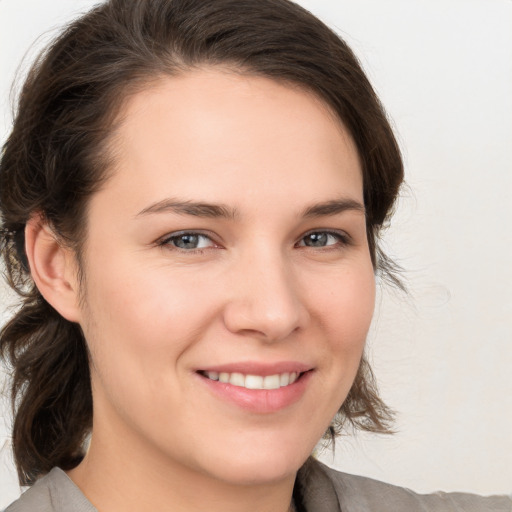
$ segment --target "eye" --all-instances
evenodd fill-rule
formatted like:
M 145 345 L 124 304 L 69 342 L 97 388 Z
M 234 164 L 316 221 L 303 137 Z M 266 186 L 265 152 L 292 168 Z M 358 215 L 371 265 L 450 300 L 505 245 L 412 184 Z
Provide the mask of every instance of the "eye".
M 160 243 L 161 246 L 168 246 L 187 251 L 191 251 L 215 246 L 215 244 L 210 237 L 204 234 L 192 232 L 179 232 L 166 237 Z
M 327 231 L 315 231 L 307 234 L 301 239 L 297 245 L 303 247 L 317 247 L 321 248 L 339 245 L 348 245 L 348 236 L 340 233 Z

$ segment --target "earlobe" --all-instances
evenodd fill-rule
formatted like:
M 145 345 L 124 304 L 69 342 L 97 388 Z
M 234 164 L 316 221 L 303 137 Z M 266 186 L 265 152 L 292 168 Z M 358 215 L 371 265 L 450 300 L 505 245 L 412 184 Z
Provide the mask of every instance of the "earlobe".
M 72 322 L 79 322 L 80 318 L 78 281 L 76 257 L 71 249 L 64 246 L 46 220 L 40 215 L 34 215 L 27 223 L 25 230 L 25 247 L 31 275 L 38 289 L 47 302 L 53 306 L 63 317 Z

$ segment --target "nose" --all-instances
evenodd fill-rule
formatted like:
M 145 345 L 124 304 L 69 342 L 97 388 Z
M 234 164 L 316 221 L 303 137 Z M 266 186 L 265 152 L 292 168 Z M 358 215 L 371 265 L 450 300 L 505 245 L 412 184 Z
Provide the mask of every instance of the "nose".
M 276 342 L 284 339 L 294 332 L 306 326 L 309 320 L 309 315 L 307 307 L 298 290 L 298 283 L 291 267 L 279 254 L 260 256 L 253 254 L 240 264 L 232 276 L 228 285 L 230 289 L 229 300 L 224 309 L 224 323 L 228 330 L 234 333 L 252 336 L 260 338 L 267 342 Z

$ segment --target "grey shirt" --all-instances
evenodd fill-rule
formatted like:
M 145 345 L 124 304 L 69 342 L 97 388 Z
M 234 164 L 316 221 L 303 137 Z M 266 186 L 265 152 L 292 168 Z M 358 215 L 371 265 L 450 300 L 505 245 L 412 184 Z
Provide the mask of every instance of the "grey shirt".
M 505 496 L 484 497 L 463 493 L 438 493 L 421 495 L 409 490 L 367 478 L 338 472 L 327 467 L 314 459 L 310 458 L 298 473 L 295 493 L 297 511 L 314 512 L 512 512 L 512 498 Z M 7 508 L 4 512 L 97 512 L 96 508 L 90 503 L 80 490 L 61 469 L 55 468 L 49 473 L 41 478 L 16 501 Z

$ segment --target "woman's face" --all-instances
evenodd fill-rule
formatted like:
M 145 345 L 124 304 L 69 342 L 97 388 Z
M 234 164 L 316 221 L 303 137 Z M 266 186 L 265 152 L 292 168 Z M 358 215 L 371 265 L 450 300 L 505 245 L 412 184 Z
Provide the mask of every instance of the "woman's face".
M 293 475 L 312 450 L 347 395 L 357 370 L 374 306 L 374 277 L 365 230 L 361 169 L 352 138 L 322 102 L 307 92 L 269 80 L 211 68 L 193 71 L 176 78 L 166 78 L 128 100 L 114 142 L 115 168 L 112 176 L 90 202 L 84 261 L 84 300 L 79 319 L 90 349 L 94 404 L 93 450 L 96 458 L 148 467 L 167 467 L 240 484 L 275 480 Z

